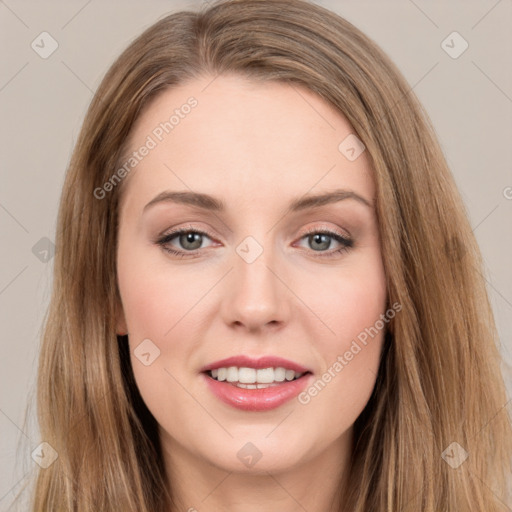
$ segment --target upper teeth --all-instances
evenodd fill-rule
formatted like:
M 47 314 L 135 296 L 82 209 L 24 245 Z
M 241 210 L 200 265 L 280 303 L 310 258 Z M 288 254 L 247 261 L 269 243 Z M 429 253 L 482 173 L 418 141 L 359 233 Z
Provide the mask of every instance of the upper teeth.
M 238 382 L 247 384 L 258 383 L 262 384 L 276 382 L 290 381 L 303 375 L 302 373 L 295 372 L 294 370 L 286 369 L 282 367 L 273 368 L 257 369 L 246 367 L 233 367 L 225 367 L 211 370 L 211 376 L 219 381 Z

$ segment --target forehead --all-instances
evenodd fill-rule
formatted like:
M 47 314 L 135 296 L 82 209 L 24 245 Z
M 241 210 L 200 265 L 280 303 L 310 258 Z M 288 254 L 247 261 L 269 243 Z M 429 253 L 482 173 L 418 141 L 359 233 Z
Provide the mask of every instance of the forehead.
M 228 204 L 239 208 L 243 205 L 267 206 L 271 203 L 287 202 L 292 198 L 309 193 L 318 193 L 346 187 L 372 200 L 374 193 L 372 172 L 365 150 L 354 160 L 346 157 L 346 144 L 354 135 L 353 128 L 342 114 L 314 93 L 304 88 L 278 82 L 256 82 L 237 76 L 208 76 L 163 92 L 143 111 L 133 128 L 129 140 L 129 152 L 137 151 L 139 158 L 126 179 L 123 202 L 139 210 L 156 195 L 164 190 L 191 190 L 221 197 Z M 139 151 L 144 146 L 151 149 Z

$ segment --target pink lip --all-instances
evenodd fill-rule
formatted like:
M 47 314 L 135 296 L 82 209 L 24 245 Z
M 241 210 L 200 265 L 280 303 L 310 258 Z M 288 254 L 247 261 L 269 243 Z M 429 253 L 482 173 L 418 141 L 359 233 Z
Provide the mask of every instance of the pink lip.
M 224 381 L 220 382 L 212 378 L 208 374 L 204 373 L 202 375 L 210 389 L 220 400 L 229 405 L 242 410 L 249 411 L 264 411 L 274 409 L 282 405 L 296 396 L 305 388 L 313 377 L 312 373 L 305 375 L 294 381 L 285 381 L 276 385 L 261 389 L 248 389 L 240 388 L 230 383 Z
M 241 367 L 246 367 L 258 369 L 283 367 L 284 368 L 293 370 L 298 373 L 312 372 L 308 369 L 294 362 L 275 356 L 266 356 L 256 359 L 243 355 L 239 355 L 214 362 L 202 368 L 200 371 L 205 372 L 215 369 L 232 366 Z

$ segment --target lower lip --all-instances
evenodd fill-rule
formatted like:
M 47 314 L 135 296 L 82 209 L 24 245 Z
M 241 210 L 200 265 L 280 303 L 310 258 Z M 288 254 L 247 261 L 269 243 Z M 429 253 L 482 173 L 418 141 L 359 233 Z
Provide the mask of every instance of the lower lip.
M 229 405 L 242 410 L 249 411 L 264 411 L 274 409 L 282 405 L 298 395 L 306 386 L 313 374 L 307 374 L 296 380 L 292 381 L 285 381 L 277 385 L 259 389 L 250 389 L 240 388 L 232 384 L 225 381 L 221 382 L 212 378 L 204 372 L 203 375 L 209 388 L 220 400 Z

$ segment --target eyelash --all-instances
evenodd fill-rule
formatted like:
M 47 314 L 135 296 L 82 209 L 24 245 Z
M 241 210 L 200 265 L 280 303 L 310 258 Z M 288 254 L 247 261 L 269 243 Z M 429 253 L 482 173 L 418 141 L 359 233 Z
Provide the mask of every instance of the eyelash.
M 156 244 L 160 245 L 165 251 L 179 258 L 196 257 L 198 249 L 194 251 L 179 251 L 168 247 L 169 242 L 178 236 L 182 234 L 192 233 L 206 236 L 212 239 L 213 237 L 207 232 L 189 227 L 191 228 L 182 228 L 171 232 L 156 240 Z M 326 235 L 335 240 L 342 245 L 340 248 L 329 252 L 321 251 L 312 251 L 318 253 L 318 257 L 323 258 L 331 258 L 342 253 L 347 252 L 353 247 L 353 240 L 338 233 L 330 230 L 310 229 L 304 233 L 300 240 L 314 234 Z

